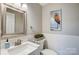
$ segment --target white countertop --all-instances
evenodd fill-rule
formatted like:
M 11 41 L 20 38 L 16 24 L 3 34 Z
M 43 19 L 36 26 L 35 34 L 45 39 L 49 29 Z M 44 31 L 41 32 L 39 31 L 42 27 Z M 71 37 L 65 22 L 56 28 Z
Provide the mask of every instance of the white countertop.
M 16 46 L 11 46 L 10 48 L 6 49 L 1 49 L 1 55 L 27 55 L 31 53 L 37 49 L 38 49 L 39 45 L 28 41 L 29 42 L 26 42 L 20 45 Z

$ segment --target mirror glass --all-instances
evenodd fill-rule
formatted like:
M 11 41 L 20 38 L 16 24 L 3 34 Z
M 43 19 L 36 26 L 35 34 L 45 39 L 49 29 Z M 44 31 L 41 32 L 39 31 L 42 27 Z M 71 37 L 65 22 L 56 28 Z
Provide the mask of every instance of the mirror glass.
M 11 8 L 6 8 L 5 17 L 3 20 L 3 35 L 11 34 L 9 35 L 14 34 L 24 34 L 25 26 L 24 28 L 25 24 L 25 14 L 21 12 L 19 12 L 15 10 L 9 9 Z
M 15 33 L 15 14 L 7 12 L 6 15 L 6 34 L 11 33 Z

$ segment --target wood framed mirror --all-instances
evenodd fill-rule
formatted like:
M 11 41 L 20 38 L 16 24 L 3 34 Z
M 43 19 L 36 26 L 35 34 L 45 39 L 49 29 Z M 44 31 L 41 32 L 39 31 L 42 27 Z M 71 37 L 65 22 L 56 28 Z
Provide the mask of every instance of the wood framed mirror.
M 2 36 L 10 36 L 21 35 L 25 35 L 26 33 L 26 12 L 17 8 L 11 6 L 6 4 L 3 4 L 2 7 Z

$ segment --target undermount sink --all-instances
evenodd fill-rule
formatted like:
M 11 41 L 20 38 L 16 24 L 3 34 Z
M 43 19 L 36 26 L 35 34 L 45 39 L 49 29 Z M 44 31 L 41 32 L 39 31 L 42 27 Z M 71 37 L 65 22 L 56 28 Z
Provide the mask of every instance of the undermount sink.
M 28 41 L 20 45 L 11 47 L 7 49 L 8 54 L 13 55 L 28 55 L 37 49 L 38 49 L 39 45 Z

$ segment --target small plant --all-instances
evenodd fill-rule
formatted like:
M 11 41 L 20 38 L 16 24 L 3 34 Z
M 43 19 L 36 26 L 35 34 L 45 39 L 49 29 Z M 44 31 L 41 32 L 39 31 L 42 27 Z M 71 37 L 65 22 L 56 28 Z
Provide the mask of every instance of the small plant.
M 39 41 L 40 40 L 44 39 L 45 38 L 43 34 L 35 34 L 34 37 L 35 38 Z

